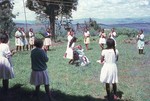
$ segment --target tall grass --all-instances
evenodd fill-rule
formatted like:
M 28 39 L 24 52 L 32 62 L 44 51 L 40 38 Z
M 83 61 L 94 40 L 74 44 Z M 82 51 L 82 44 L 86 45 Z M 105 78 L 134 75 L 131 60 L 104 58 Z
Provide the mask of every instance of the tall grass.
M 48 51 L 49 62 L 47 63 L 48 67 L 49 74 L 51 82 L 50 83 L 50 88 L 52 89 L 52 93 L 57 101 L 103 101 L 104 97 L 106 94 L 104 86 L 99 80 L 100 71 L 102 66 L 95 61 L 100 58 L 101 50 L 98 44 L 98 37 L 91 37 L 91 43 L 89 46 L 91 50 L 85 51 L 86 56 L 88 57 L 91 63 L 87 67 L 82 67 L 68 64 L 68 60 L 63 58 L 64 53 L 65 53 L 67 41 L 64 41 L 64 44 L 58 45 L 51 47 L 51 51 Z M 118 66 L 118 77 L 119 75 L 118 91 L 121 93 L 122 97 L 120 101 L 150 101 L 150 71 L 149 67 L 150 61 L 150 51 L 149 53 L 150 47 L 145 45 L 145 55 L 139 55 L 135 44 L 127 44 L 122 41 L 128 37 L 120 36 L 117 39 L 117 48 L 119 51 L 119 60 L 117 64 Z M 32 97 L 32 93 L 35 87 L 31 85 L 30 86 L 29 81 L 31 69 L 30 55 L 30 51 L 22 51 L 16 53 L 13 57 L 14 70 L 15 74 L 15 78 L 10 81 L 10 93 L 8 97 L 2 97 L 0 94 L 0 101 L 6 99 L 13 101 L 37 101 Z M 41 90 L 41 94 L 40 101 L 46 101 L 45 95 L 43 94 L 44 88 L 42 85 Z M 82 37 L 79 37 L 76 45 L 81 44 L 85 50 Z M 13 39 L 11 39 L 11 47 L 13 47 L 14 43 Z M 0 87 L 2 87 L 2 84 L 0 84 Z

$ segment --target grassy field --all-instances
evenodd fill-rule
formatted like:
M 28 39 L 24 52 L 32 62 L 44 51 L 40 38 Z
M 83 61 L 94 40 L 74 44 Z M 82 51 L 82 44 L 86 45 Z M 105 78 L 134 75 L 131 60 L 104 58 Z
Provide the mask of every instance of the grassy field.
M 101 50 L 98 44 L 98 37 L 92 37 L 90 46 L 89 44 L 90 50 L 85 52 L 86 56 L 88 57 L 91 63 L 87 67 L 82 67 L 68 64 L 68 60 L 63 58 L 64 52 L 65 54 L 66 46 L 67 42 L 65 40 L 63 44 L 58 45 L 54 45 L 51 49 L 51 51 L 48 51 L 49 62 L 47 62 L 50 79 L 51 80 L 50 87 L 52 90 L 52 94 L 57 101 L 105 101 L 104 97 L 106 94 L 104 86 L 99 80 L 100 71 L 102 66 L 96 62 L 100 57 Z M 117 64 L 118 66 L 118 74 L 119 78 L 118 89 L 118 93 L 121 99 L 117 101 L 150 101 L 150 65 L 150 45 L 145 45 L 145 55 L 139 55 L 135 44 L 128 44 L 123 42 L 127 37 L 123 36 L 119 36 L 116 40 L 117 40 L 117 48 L 119 51 L 119 60 Z M 24 51 L 16 53 L 13 57 L 13 62 L 14 66 L 15 78 L 10 81 L 10 88 L 8 96 L 2 96 L 2 92 L 0 91 L 0 101 L 37 101 L 32 95 L 34 90 L 34 86 L 29 84 L 29 80 L 31 71 L 30 51 Z M 43 85 L 41 86 L 40 101 L 47 101 Z M 81 44 L 85 50 L 82 37 L 78 38 L 78 42 L 75 44 Z M 13 47 L 14 43 L 13 39 L 11 39 L 11 47 Z M 0 82 L 0 90 L 1 90 L 2 85 Z M 149 39 L 149 37 L 146 38 Z

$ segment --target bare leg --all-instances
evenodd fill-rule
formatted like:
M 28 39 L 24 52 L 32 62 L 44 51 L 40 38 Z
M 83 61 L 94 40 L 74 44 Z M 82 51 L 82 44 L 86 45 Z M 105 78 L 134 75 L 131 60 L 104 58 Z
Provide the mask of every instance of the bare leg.
M 28 52 L 28 45 L 26 45 L 26 48 Z
M 25 44 L 23 47 L 23 51 L 25 51 Z
M 141 54 L 141 49 L 139 49 L 139 54 Z
M 64 58 L 66 58 L 67 54 L 66 52 L 64 55 Z
M 101 49 L 103 50 L 104 48 L 104 44 L 100 44 Z
M 143 49 L 141 49 L 141 54 L 145 54 L 143 52 Z
M 21 51 L 22 46 L 19 46 L 19 51 Z
M 88 44 L 84 44 L 86 45 L 86 50 L 88 50 Z
M 20 50 L 19 49 L 19 46 L 16 46 L 16 51 Z
M 48 50 L 50 50 L 49 45 L 47 47 Z
M 72 58 L 69 62 L 69 64 L 72 64 L 73 63 L 73 59 Z
M 31 45 L 31 49 L 33 49 L 33 45 Z
M 33 48 L 33 45 L 30 45 L 30 50 L 34 49 Z

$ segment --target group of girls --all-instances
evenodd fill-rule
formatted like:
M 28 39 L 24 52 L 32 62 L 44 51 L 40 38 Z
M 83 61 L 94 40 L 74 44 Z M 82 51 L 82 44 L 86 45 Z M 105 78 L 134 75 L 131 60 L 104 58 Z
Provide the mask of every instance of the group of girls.
M 32 50 L 34 46 L 34 41 L 36 37 L 35 38 L 35 33 L 34 33 L 32 28 L 30 28 L 28 33 L 25 33 L 24 28 L 22 28 L 18 27 L 16 32 L 15 33 L 15 39 L 16 51 L 26 50 L 25 49 L 25 47 L 27 51 L 28 49 Z M 50 28 L 47 28 L 45 33 L 44 34 L 44 45 L 46 50 L 49 50 L 49 48 L 52 44 L 51 37 L 52 36 Z
M 89 64 L 90 63 L 89 59 L 85 56 L 84 50 L 81 45 L 79 45 L 75 46 L 75 44 L 77 40 L 77 39 L 74 35 L 74 31 L 71 29 L 70 28 L 67 34 L 68 44 L 67 42 L 67 47 L 66 51 L 64 55 L 64 58 L 70 59 L 69 64 L 76 64 L 78 66 L 79 65 L 84 66 Z
M 100 36 L 99 43 L 102 50 L 101 55 L 100 61 L 97 61 L 101 64 L 103 64 L 102 69 L 101 67 L 100 80 L 103 83 L 105 83 L 107 96 L 106 96 L 108 100 L 108 101 L 112 101 L 112 99 L 116 100 L 118 99 L 117 92 L 118 75 L 118 72 L 116 63 L 118 60 L 119 55 L 119 51 L 116 48 L 116 41 L 115 39 L 116 33 L 114 29 L 114 27 L 109 34 L 109 38 L 107 38 L 105 32 L 104 34 L 104 29 L 102 29 L 101 33 L 100 31 Z M 139 54 L 144 54 L 143 49 L 144 51 L 144 37 L 143 30 L 140 30 L 136 38 L 137 38 L 137 46 L 139 50 Z M 110 86 L 112 84 L 113 96 L 112 98 L 111 94 L 112 96 Z M 105 43 L 107 47 L 105 49 L 104 47 Z
M 104 49 L 104 45 L 106 44 L 106 40 L 107 38 L 112 38 L 115 42 L 115 46 L 116 46 L 116 42 L 115 38 L 117 35 L 114 28 L 112 28 L 110 33 L 109 33 L 108 37 L 107 36 L 104 29 L 101 29 L 99 35 L 100 39 L 99 37 L 99 44 L 102 50 Z
M 110 84 L 112 84 L 113 88 L 113 99 L 118 99 L 117 92 L 117 87 L 116 83 L 118 83 L 118 77 L 116 61 L 118 61 L 118 55 L 119 53 L 117 49 L 116 48 L 116 43 L 115 39 L 116 33 L 114 29 L 114 27 L 109 34 L 109 38 L 106 39 L 106 34 L 104 32 L 104 28 L 100 33 L 100 37 L 99 42 L 100 46 L 102 49 L 101 57 L 100 59 L 100 63 L 104 65 L 103 66 L 101 70 L 100 76 L 100 80 L 101 82 L 106 84 L 106 88 L 107 96 L 108 101 L 111 101 L 112 99 L 111 95 Z M 86 57 L 84 53 L 81 45 L 79 45 L 75 46 L 76 39 L 72 30 L 70 30 L 67 35 L 68 37 L 68 42 L 66 52 L 64 56 L 66 58 L 72 59 L 68 62 L 71 63 L 75 61 L 73 60 L 77 58 L 73 57 L 75 56 L 75 54 L 72 53 L 75 51 L 78 53 L 77 55 L 80 56 L 81 59 L 79 60 L 82 60 L 81 63 L 84 67 L 85 66 L 84 62 L 89 63 L 89 61 L 87 57 Z M 90 34 L 88 30 L 86 29 L 84 32 L 84 43 L 86 47 L 86 50 L 89 50 L 88 44 L 90 43 Z M 104 46 L 106 44 L 107 46 L 104 50 Z
M 27 51 L 29 48 L 31 50 L 33 48 L 34 44 L 35 35 L 32 28 L 31 27 L 27 36 L 27 33 L 25 33 L 24 28 L 18 27 L 16 32 L 15 33 L 15 41 L 16 51 L 18 51 L 25 50 L 25 47 Z M 28 35 L 29 39 L 28 41 L 27 37 Z
M 49 78 L 47 68 L 48 68 L 46 62 L 48 62 L 49 58 L 48 58 L 44 48 L 43 45 L 43 40 L 41 39 L 35 39 L 34 42 L 34 47 L 31 51 L 31 70 L 32 68 L 30 79 L 30 83 L 35 86 L 35 94 L 34 94 L 37 99 L 39 99 L 39 93 L 40 85 L 45 85 L 45 90 L 48 97 L 49 101 L 53 100 L 52 99 L 49 87 Z M 9 39 L 8 35 L 2 32 L 0 32 L 0 79 L 2 79 L 2 90 L 4 95 L 7 95 L 8 93 L 9 83 L 9 79 L 15 78 L 14 77 L 14 70 L 13 65 L 11 60 L 11 56 L 17 51 L 11 50 L 10 51 L 9 43 Z
M 107 97 L 108 101 L 112 101 L 112 99 L 118 100 L 117 92 L 118 74 L 118 72 L 116 62 L 118 61 L 119 53 L 119 52 L 116 48 L 116 42 L 114 38 L 116 36 L 116 32 L 115 32 L 113 28 L 109 34 L 109 38 L 106 39 L 106 35 L 104 32 L 104 30 L 101 31 L 100 36 L 100 45 L 102 49 L 100 61 L 97 61 L 101 64 L 103 64 L 100 74 L 100 81 L 105 84 L 106 88 Z M 35 91 L 38 96 L 39 88 L 40 90 L 40 85 L 44 84 L 45 85 L 45 89 L 49 99 L 51 101 L 51 96 L 49 86 L 49 79 L 48 75 L 46 62 L 48 62 L 48 58 L 46 53 L 45 52 L 43 48 L 42 50 L 43 45 L 43 41 L 41 40 L 35 40 L 34 43 L 35 48 L 31 51 L 31 67 L 32 69 L 30 81 L 31 84 L 35 85 Z M 7 92 L 9 84 L 9 79 L 15 78 L 14 77 L 13 66 L 11 61 L 11 57 L 14 53 L 14 51 L 10 51 L 8 43 L 8 36 L 5 34 L 1 33 L 0 36 L 0 79 L 2 79 L 3 88 L 5 92 Z M 67 36 L 68 36 L 68 40 L 66 52 L 64 56 L 66 58 L 70 59 L 69 63 L 73 63 L 74 61 L 74 56 L 73 52 L 76 51 L 80 54 L 78 54 L 81 61 L 82 60 L 83 60 L 82 63 L 86 63 L 85 62 L 89 63 L 89 61 L 88 59 L 83 52 L 82 46 L 81 45 L 75 46 L 75 43 L 77 39 L 74 35 L 74 33 L 71 28 L 71 30 L 69 30 Z M 138 42 L 140 49 L 139 48 L 139 53 L 143 54 L 143 47 L 144 47 L 143 43 L 144 37 L 142 29 L 137 36 Z M 111 89 L 110 87 L 112 84 L 113 94 L 111 94 Z M 104 44 L 106 44 L 106 48 L 104 48 Z

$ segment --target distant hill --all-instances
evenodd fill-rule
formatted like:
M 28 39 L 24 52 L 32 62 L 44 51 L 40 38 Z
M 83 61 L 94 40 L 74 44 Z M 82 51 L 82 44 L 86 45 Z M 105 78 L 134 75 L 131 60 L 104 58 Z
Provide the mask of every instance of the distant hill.
M 112 19 L 114 18 L 110 19 L 112 18 L 108 19 L 104 19 L 92 18 L 92 20 L 95 20 L 101 27 L 106 28 L 113 28 L 111 27 L 120 28 L 118 27 L 123 28 L 121 27 L 128 28 L 139 29 L 143 29 L 145 33 L 150 33 L 150 17 L 145 17 L 143 18 L 124 18 Z M 27 21 L 27 24 L 28 28 L 32 28 L 36 30 L 34 31 L 42 31 L 40 30 L 44 31 L 45 30 L 45 26 L 43 24 L 39 25 L 41 24 L 36 24 L 36 22 L 34 21 Z M 72 22 L 72 23 L 75 27 L 75 24 L 79 23 L 82 24 L 86 21 L 87 23 L 89 20 L 89 18 L 84 18 L 80 19 L 74 19 Z M 23 28 L 26 24 L 25 23 L 25 21 L 15 21 L 15 22 L 17 26 L 22 26 Z
M 97 21 L 95 22 L 108 25 L 115 24 L 121 24 L 136 23 L 150 23 L 150 15 L 149 17 L 137 18 L 105 18 L 101 19 L 97 18 L 92 18 L 90 19 Z M 81 19 L 73 19 L 72 23 L 75 24 L 80 23 L 84 23 L 85 21 L 89 21 L 89 18 L 83 18 Z M 14 20 L 15 23 L 27 23 L 23 20 Z M 37 22 L 30 20 L 32 21 L 27 21 L 28 24 L 34 24 Z
M 150 17 L 144 17 L 142 18 L 103 18 L 105 19 L 91 18 L 91 19 L 96 21 L 98 23 L 110 25 L 113 24 L 121 24 L 136 23 L 150 23 Z M 72 23 L 74 24 L 79 23 L 84 23 L 85 21 L 89 21 L 89 18 L 83 18 L 81 19 L 74 19 Z
M 115 28 L 132 28 L 138 30 L 143 29 L 144 31 L 145 32 L 143 33 L 150 34 L 150 23 L 128 23 L 124 24 L 113 24 L 109 25 L 101 24 L 99 25 L 104 28 L 109 28 L 109 29 L 114 27 Z
M 105 28 L 109 28 L 109 29 L 113 27 L 118 28 L 131 28 L 139 30 L 139 29 L 143 29 L 145 33 L 148 33 L 149 35 L 150 31 L 150 17 L 145 17 L 141 18 L 124 18 L 112 19 L 114 18 L 110 19 L 112 18 L 108 19 L 104 19 L 92 18 L 92 20 L 95 20 L 101 27 Z M 84 23 L 86 20 L 86 22 L 89 21 L 89 18 L 84 18 L 86 19 L 77 19 L 73 21 L 74 24 L 79 23 Z

